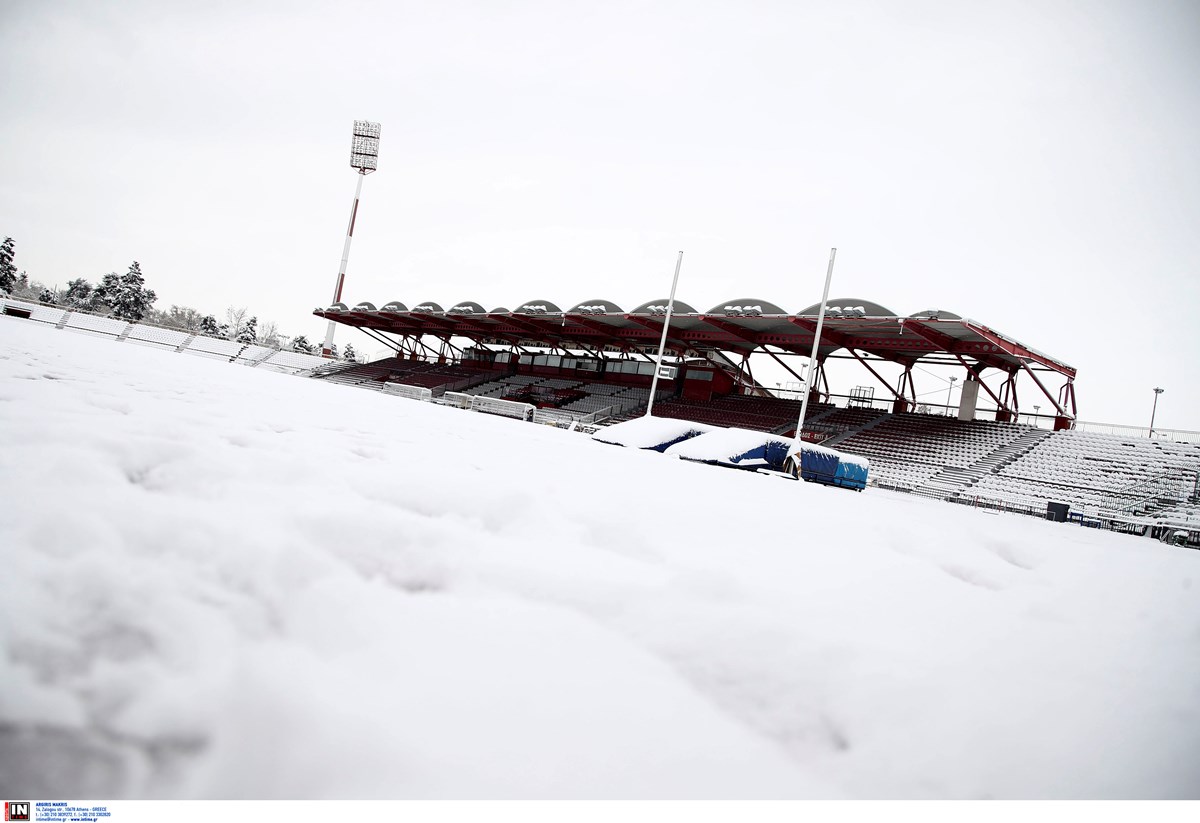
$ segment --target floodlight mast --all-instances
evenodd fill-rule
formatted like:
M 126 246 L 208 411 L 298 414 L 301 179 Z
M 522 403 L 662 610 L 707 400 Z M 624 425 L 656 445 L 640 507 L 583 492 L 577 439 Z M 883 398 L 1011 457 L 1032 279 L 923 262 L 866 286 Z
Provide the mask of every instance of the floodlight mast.
M 336 304 L 340 302 L 361 192 L 363 178 L 368 174 L 377 170 L 379 142 L 382 128 L 379 123 L 355 120 L 353 129 L 352 146 L 350 166 L 358 172 L 358 179 L 341 260 L 332 302 Z M 334 321 L 330 320 L 322 350 L 322 357 L 332 357 L 332 351 L 335 326 Z

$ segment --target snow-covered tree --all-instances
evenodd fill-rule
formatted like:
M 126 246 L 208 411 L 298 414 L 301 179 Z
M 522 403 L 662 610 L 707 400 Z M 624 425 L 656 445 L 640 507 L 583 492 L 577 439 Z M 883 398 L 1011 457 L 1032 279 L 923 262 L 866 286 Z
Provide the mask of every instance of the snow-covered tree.
M 66 290 L 59 295 L 59 302 L 63 305 L 73 309 L 92 312 L 103 312 L 107 308 L 98 291 L 86 278 L 77 278 L 68 282 Z
M 53 305 L 58 303 L 58 296 L 53 290 L 48 287 L 42 286 L 38 295 L 39 302 Z
M 17 270 L 14 263 L 15 255 L 15 245 L 12 237 L 6 237 L 0 245 L 0 291 L 11 293 L 17 285 Z
M 200 319 L 198 329 L 199 333 L 210 336 L 220 336 L 220 330 L 218 325 L 214 316 L 210 314 L 205 316 Z
M 135 323 L 143 318 L 157 298 L 154 291 L 145 288 L 145 282 L 138 262 L 134 261 L 126 274 L 119 278 L 116 285 L 115 293 L 106 291 L 105 300 L 112 307 L 112 316 Z
M 107 309 L 111 309 L 121 289 L 121 276 L 114 272 L 111 272 L 104 275 L 93 290 L 94 299 L 102 306 Z
M 350 362 L 358 362 L 358 355 L 353 346 L 352 343 L 347 343 L 342 355 L 343 359 Z
M 225 322 L 220 325 L 223 336 L 230 340 L 240 340 L 245 327 L 248 310 L 244 307 L 239 307 L 229 306 L 225 311 Z
M 199 312 L 191 307 L 172 305 L 161 319 L 161 324 L 193 332 L 199 331 L 202 318 Z
M 291 344 L 291 349 L 296 352 L 308 354 L 312 353 L 312 346 L 307 339 L 305 335 L 301 334 L 292 339 Z
M 236 341 L 245 344 L 251 344 L 257 342 L 257 316 L 252 316 L 243 323 L 241 331 L 237 334 Z
M 66 291 L 62 295 L 63 304 L 74 308 L 85 308 L 90 304 L 93 292 L 93 288 L 89 281 L 83 278 L 77 278 L 68 282 Z
M 277 324 L 273 321 L 264 321 L 258 332 L 258 341 L 260 345 L 278 348 L 281 346 L 281 339 Z

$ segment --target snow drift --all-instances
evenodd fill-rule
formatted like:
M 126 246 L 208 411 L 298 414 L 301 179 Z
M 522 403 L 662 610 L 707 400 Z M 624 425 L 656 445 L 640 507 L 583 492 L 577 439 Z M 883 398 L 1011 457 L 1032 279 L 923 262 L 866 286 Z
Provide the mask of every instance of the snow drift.
M 416 798 L 1196 797 L 1200 743 L 1200 554 L 1141 539 L 962 508 L 875 490 L 862 495 L 602 446 L 576 433 L 115 343 L 0 318 L 0 547 L 0 793 L 11 797 Z
M 663 452 L 674 445 L 717 429 L 715 427 L 700 423 L 672 418 L 660 418 L 643 416 L 602 428 L 591 437 L 598 442 L 641 449 L 646 449 Z
M 717 428 L 697 437 L 680 442 L 667 449 L 664 453 L 686 459 L 744 468 L 767 468 L 778 471 L 782 470 L 792 443 L 792 439 L 758 431 L 738 428 Z

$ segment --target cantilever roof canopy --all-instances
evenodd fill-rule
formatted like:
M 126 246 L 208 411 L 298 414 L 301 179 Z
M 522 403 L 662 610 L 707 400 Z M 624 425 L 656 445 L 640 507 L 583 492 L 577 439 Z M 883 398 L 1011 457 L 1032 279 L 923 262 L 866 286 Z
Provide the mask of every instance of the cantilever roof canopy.
M 663 297 L 626 312 L 609 300 L 589 299 L 565 312 L 551 301 L 539 299 L 522 303 L 513 311 L 501 308 L 486 311 L 477 301 L 461 301 L 446 309 L 433 302 L 416 303 L 411 310 L 395 300 L 377 310 L 368 302 L 349 308 L 340 303 L 313 314 L 349 326 L 403 336 L 459 337 L 484 342 L 600 349 L 608 345 L 629 351 L 656 347 L 663 328 L 668 300 Z M 829 300 L 821 335 L 820 359 L 842 349 L 910 366 L 925 357 L 1010 372 L 1036 365 L 1073 379 L 1077 370 L 1060 360 L 1042 353 L 983 324 L 946 311 L 926 310 L 904 317 L 872 301 L 855 298 Z M 734 298 L 702 312 L 682 301 L 675 301 L 667 343 L 679 353 L 715 351 L 748 355 L 767 346 L 800 355 L 810 354 L 817 327 L 819 304 L 792 315 L 775 303 L 755 298 Z

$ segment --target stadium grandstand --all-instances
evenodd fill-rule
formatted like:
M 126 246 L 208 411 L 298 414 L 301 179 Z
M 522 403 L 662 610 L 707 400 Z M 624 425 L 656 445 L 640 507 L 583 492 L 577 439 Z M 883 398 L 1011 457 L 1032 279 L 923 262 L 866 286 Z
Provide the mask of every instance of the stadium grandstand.
M 1115 434 L 1082 430 L 1077 418 L 1074 368 L 982 323 L 937 309 L 902 316 L 868 299 L 842 298 L 828 301 L 802 438 L 870 458 L 872 485 L 982 508 L 1011 511 L 1200 545 L 1200 434 L 1162 431 Z M 316 377 L 525 419 L 590 430 L 646 413 L 668 300 L 652 300 L 627 312 L 609 300 L 594 299 L 565 310 L 545 299 L 489 310 L 473 300 L 443 306 L 435 302 L 335 305 L 313 313 L 362 332 L 391 351 L 393 355 L 370 363 L 326 366 Z M 653 415 L 795 437 L 802 397 L 757 382 L 753 366 L 766 358 L 804 383 L 796 359 L 809 357 L 816 336 L 819 305 L 792 314 L 766 300 L 738 297 L 703 312 L 676 300 L 667 330 L 667 343 Z M 962 379 L 959 403 L 933 410 L 918 400 L 912 372 L 918 365 L 950 368 Z M 874 379 L 843 392 L 832 392 L 827 367 L 831 358 L 854 361 Z M 1018 397 L 1018 379 L 1051 411 L 1049 415 L 1022 414 Z M 888 394 L 877 398 L 875 385 L 882 385 Z

